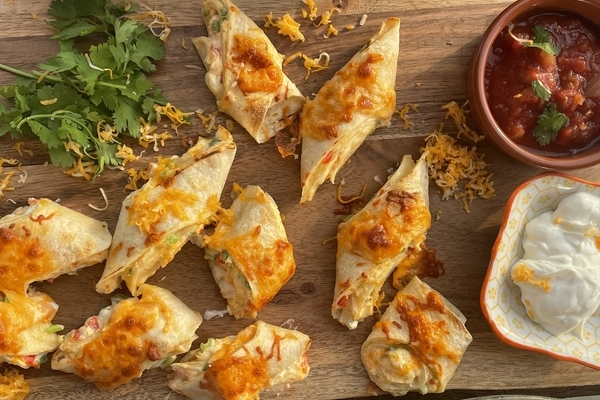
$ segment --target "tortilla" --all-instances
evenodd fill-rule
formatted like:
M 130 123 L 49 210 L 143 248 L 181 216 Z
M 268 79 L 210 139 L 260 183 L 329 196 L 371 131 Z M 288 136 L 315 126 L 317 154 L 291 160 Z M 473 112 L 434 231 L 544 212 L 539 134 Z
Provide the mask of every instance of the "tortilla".
M 305 98 L 282 70 L 283 56 L 279 54 L 264 32 L 234 4 L 227 0 L 203 0 L 202 11 L 208 33 L 208 37 L 199 37 L 192 40 L 207 70 L 205 80 L 208 87 L 216 97 L 218 109 L 234 118 L 239 124 L 243 126 L 258 143 L 265 142 L 291 123 L 305 102 Z
M 234 183 L 233 193 L 237 196 L 229 210 L 224 210 L 221 214 L 213 234 L 204 237 L 203 245 L 206 249 L 205 257 L 208 261 L 215 279 L 228 304 L 228 311 L 237 318 L 247 317 L 255 318 L 257 314 L 278 292 L 281 288 L 294 274 L 296 265 L 292 245 L 288 242 L 286 233 L 279 210 L 273 198 L 257 186 L 249 186 L 244 189 Z
M 302 142 L 301 167 L 301 181 L 302 191 L 301 204 L 311 200 L 319 186 L 328 178 L 333 182 L 337 173 L 369 135 L 377 128 L 388 125 L 396 108 L 396 99 L 395 84 L 398 58 L 400 19 L 391 18 L 384 22 L 379 30 L 357 54 L 322 87 L 314 99 L 307 101 L 299 117 L 299 131 Z
M 374 326 L 371 333 L 361 348 L 361 357 L 370 379 L 382 389 L 397 397 L 409 392 L 419 390 L 422 394 L 443 392 L 456 370 L 472 338 L 464 324 L 466 320 L 460 312 L 437 292 L 415 276 L 404 289 L 398 293 L 381 318 Z
M 310 337 L 300 332 L 286 329 L 258 321 L 241 331 L 235 336 L 231 336 L 220 339 L 210 339 L 197 350 L 189 352 L 180 362 L 172 365 L 173 374 L 168 383 L 170 388 L 179 393 L 196 400 L 222 399 L 226 400 L 239 399 L 259 399 L 260 391 L 275 387 L 283 389 L 287 384 L 302 380 L 308 376 L 309 368 L 306 355 L 311 343 Z
M 431 223 L 431 215 L 429 209 L 428 182 L 429 180 L 424 152 L 416 164 L 409 155 L 403 157 L 401 164 L 385 184 L 363 208 L 339 226 L 337 236 L 338 247 L 336 257 L 336 281 L 332 306 L 332 316 L 350 329 L 356 328 L 358 322 L 371 315 L 381 299 L 380 292 L 385 281 L 393 271 L 423 243 Z
M 180 157 L 160 158 L 157 164 L 153 165 L 148 181 L 138 190 L 133 192 L 124 199 L 103 274 L 95 289 L 101 293 L 112 293 L 123 280 L 132 294 L 137 294 L 139 286 L 159 269 L 164 267 L 170 262 L 191 236 L 199 234 L 219 208 L 219 199 L 236 152 L 236 146 L 231 135 L 225 128 L 220 127 L 213 139 L 199 137 L 198 142 Z

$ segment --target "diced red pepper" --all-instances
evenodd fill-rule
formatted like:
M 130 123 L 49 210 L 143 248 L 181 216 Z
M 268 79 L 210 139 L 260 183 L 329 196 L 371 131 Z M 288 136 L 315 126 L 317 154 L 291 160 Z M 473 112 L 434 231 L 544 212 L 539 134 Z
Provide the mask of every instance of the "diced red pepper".
M 328 163 L 332 160 L 333 156 L 333 152 L 331 151 L 329 151 L 326 155 L 324 159 L 323 158 L 323 163 L 327 164 Z

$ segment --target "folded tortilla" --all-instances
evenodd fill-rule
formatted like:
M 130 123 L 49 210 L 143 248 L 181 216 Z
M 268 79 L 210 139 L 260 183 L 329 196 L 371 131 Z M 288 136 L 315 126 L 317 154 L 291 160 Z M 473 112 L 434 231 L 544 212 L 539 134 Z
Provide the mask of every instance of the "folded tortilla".
M 437 292 L 421 281 L 418 277 L 414 277 L 404 289 L 398 293 L 381 318 L 374 326 L 371 333 L 361 348 L 362 361 L 371 380 L 384 390 L 395 396 L 401 396 L 410 391 L 419 390 L 422 394 L 443 392 L 456 370 L 472 338 L 464 324 L 466 320 L 460 312 Z
M 383 23 L 378 33 L 340 70 L 321 89 L 313 100 L 307 100 L 299 118 L 299 132 L 302 142 L 301 169 L 302 203 L 311 201 L 318 187 L 328 178 L 334 183 L 336 174 L 363 142 L 376 128 L 388 125 L 396 108 L 396 99 L 395 84 L 398 58 L 400 19 L 391 18 Z
M 200 314 L 190 309 L 169 291 L 155 286 L 145 284 L 140 287 L 141 298 L 113 299 L 112 305 L 105 308 L 96 316 L 89 317 L 81 328 L 69 332 L 52 358 L 52 369 L 76 374 L 101 389 L 112 389 L 141 376 L 144 371 L 151 368 L 167 366 L 174 361 L 177 355 L 189 351 L 193 341 L 198 337 L 195 332 L 203 320 Z
M 203 245 L 206 249 L 205 257 L 208 261 L 215 279 L 222 294 L 227 300 L 229 313 L 238 318 L 246 317 L 255 318 L 257 314 L 278 292 L 285 283 L 293 276 L 296 267 L 292 246 L 288 241 L 279 210 L 273 198 L 257 186 L 249 186 L 244 189 L 234 183 L 233 193 L 237 196 L 229 210 L 224 210 L 218 218 L 218 222 L 213 234 L 204 238 Z
M 111 242 L 111 236 L 106 223 L 94 219 L 44 198 L 38 200 L 31 198 L 28 206 L 19 208 L 0 220 L 0 360 L 26 368 L 37 367 L 45 361 L 47 353 L 56 349 L 62 340 L 62 336 L 56 333 L 63 328 L 58 325 L 53 325 L 52 321 L 58 309 L 58 305 L 47 295 L 29 288 L 30 284 L 38 281 L 51 280 L 63 274 L 71 274 L 82 268 L 96 264 L 105 259 Z
M 235 336 L 231 336 L 220 339 L 210 339 L 197 350 L 191 351 L 178 363 L 172 364 L 173 374 L 168 383 L 171 389 L 192 399 L 201 400 L 223 399 L 228 400 L 248 400 L 259 399 L 259 394 L 262 390 L 272 388 L 284 388 L 287 384 L 302 380 L 308 376 L 309 368 L 306 354 L 311 344 L 310 338 L 301 332 L 286 329 L 258 321 L 241 331 Z
M 416 164 L 409 155 L 403 157 L 401 164 L 385 184 L 363 208 L 339 226 L 337 236 L 338 247 L 336 257 L 336 281 L 332 306 L 332 316 L 350 329 L 356 328 L 358 322 L 373 314 L 373 309 L 381 301 L 380 292 L 385 281 L 394 270 L 399 265 L 423 243 L 431 222 L 431 215 L 429 209 L 428 176 L 425 152 Z
M 159 269 L 166 266 L 189 239 L 200 232 L 219 208 L 219 199 L 235 155 L 236 149 L 232 136 L 226 129 L 219 127 L 215 137 L 211 139 L 199 137 L 198 142 L 180 157 L 161 158 L 152 168 L 148 181 L 138 190 L 133 192 L 124 199 L 103 274 L 95 289 L 101 293 L 109 293 L 117 289 L 121 281 L 125 281 L 130 292 L 135 295 L 139 287 Z
M 283 55 L 279 54 L 264 32 L 236 6 L 230 0 L 203 0 L 202 11 L 209 36 L 196 38 L 192 40 L 207 70 L 205 80 L 208 87 L 216 97 L 218 109 L 228 114 L 247 130 L 258 143 L 266 142 L 277 133 L 291 123 L 305 102 L 305 98 L 282 70 Z

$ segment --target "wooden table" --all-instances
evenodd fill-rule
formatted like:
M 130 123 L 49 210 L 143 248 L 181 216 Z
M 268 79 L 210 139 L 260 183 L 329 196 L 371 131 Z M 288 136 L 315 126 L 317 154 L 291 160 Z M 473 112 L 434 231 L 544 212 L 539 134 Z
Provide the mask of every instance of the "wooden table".
M 418 104 L 418 112 L 408 114 L 415 125 L 403 131 L 401 120 L 395 116 L 390 127 L 376 130 L 337 175 L 345 181 L 344 194 L 357 194 L 367 182 L 367 198 L 380 187 L 373 177 L 385 177 L 387 169 L 395 167 L 405 153 L 418 158 L 422 138 L 446 121 L 446 132 L 456 133 L 453 123 L 445 120 L 442 105 L 453 99 L 462 104 L 466 99 L 466 68 L 484 30 L 497 14 L 511 2 L 504 0 L 363 0 L 333 1 L 344 8 L 332 18 L 335 26 L 357 25 L 353 31 L 340 30 L 338 37 L 322 38 L 326 28 L 309 26 L 300 16 L 301 2 L 297 0 L 262 2 L 241 0 L 236 4 L 258 23 L 271 10 L 277 17 L 288 11 L 302 23 L 306 43 L 292 43 L 272 29 L 266 31 L 279 51 L 289 56 L 299 50 L 313 57 L 326 50 L 331 56 L 331 67 L 304 80 L 305 72 L 299 62 L 292 62 L 285 70 L 306 96 L 316 92 L 377 30 L 381 22 L 389 17 L 401 17 L 401 39 L 396 86 L 398 109 L 408 102 Z M 332 319 L 330 310 L 335 274 L 335 240 L 323 245 L 323 240 L 334 237 L 340 219 L 332 211 L 340 207 L 335 196 L 336 186 L 326 183 L 318 191 L 313 202 L 300 206 L 299 160 L 280 158 L 273 141 L 258 146 L 237 123 L 233 133 L 239 149 L 221 200 L 228 207 L 232 182 L 261 185 L 278 202 L 297 261 L 297 273 L 258 317 L 277 326 L 289 318 L 313 339 L 309 355 L 311 370 L 308 379 L 292 385 L 281 397 L 292 399 L 335 399 L 373 396 L 359 356 L 360 347 L 370 331 L 374 318 L 367 319 L 351 332 Z M 445 264 L 445 276 L 427 281 L 467 315 L 467 326 L 474 338 L 445 394 L 430 398 L 464 398 L 478 394 L 521 393 L 567 396 L 600 393 L 600 371 L 507 346 L 494 335 L 480 310 L 479 293 L 508 196 L 518 184 L 542 171 L 514 161 L 484 141 L 478 145 L 495 175 L 496 196 L 488 200 L 474 199 L 470 214 L 463 211 L 460 201 L 442 201 L 435 187 L 430 188 L 432 214 L 441 211 L 441 218 L 433 223 L 426 242 Z M 127 178 L 123 171 L 107 171 L 93 183 L 65 175 L 60 168 L 43 165 L 48 158 L 40 144 L 27 140 L 24 146 L 35 153 L 19 157 L 10 138 L 1 137 L 0 156 L 19 158 L 29 175 L 25 185 L 12 180 L 16 189 L 0 200 L 0 216 L 10 213 L 18 206 L 25 206 L 29 197 L 61 198 L 61 204 L 107 222 L 112 232 L 115 227 Z M 204 71 L 185 67 L 202 65 L 189 39 L 206 33 L 200 16 L 200 1 L 152 0 L 146 3 L 165 12 L 172 21 L 172 31 L 166 46 L 167 55 L 152 78 L 175 105 L 184 110 L 216 110 L 214 98 L 204 83 Z M 54 31 L 43 22 L 49 1 L 19 0 L 0 0 L 3 28 L 0 32 L 0 62 L 28 70 L 57 51 L 57 44 L 48 38 Z M 47 362 L 38 370 L 24 371 L 32 388 L 30 399 L 78 399 L 82 398 L 163 399 L 169 394 L 165 371 L 154 369 L 135 382 L 109 392 L 100 392 L 76 376 L 52 371 Z M 196 311 L 226 308 L 199 248 L 188 244 L 166 268 L 149 280 L 169 289 Z M 35 285 L 38 290 L 48 293 L 61 306 L 54 322 L 64 324 L 67 331 L 77 327 L 109 303 L 109 297 L 95 292 L 93 284 L 100 276 L 104 265 L 97 265 L 68 276 Z M 251 322 L 227 317 L 202 323 L 196 345 L 212 336 L 232 335 Z M 182 154 L 185 150 L 177 138 L 155 153 L 149 149 L 133 166 L 141 169 L 160 155 Z M 600 181 L 600 167 L 573 171 L 573 175 Z M 103 205 L 99 187 L 106 191 L 110 204 L 105 212 L 94 211 L 87 204 Z M 192 126 L 181 130 L 182 135 L 193 136 L 202 129 L 199 120 L 192 116 Z M 316 0 L 320 13 L 333 7 L 330 1 Z M 1 72 L 0 84 L 12 83 L 12 75 Z M 369 16 L 364 26 L 357 26 L 363 13 Z M 389 284 L 385 289 L 390 299 L 395 293 Z M 263 398 L 275 398 L 275 393 L 266 393 Z M 421 394 L 410 394 L 406 398 L 421 398 Z M 187 50 L 181 46 L 182 37 L 186 40 Z M 182 398 L 173 392 L 170 400 Z

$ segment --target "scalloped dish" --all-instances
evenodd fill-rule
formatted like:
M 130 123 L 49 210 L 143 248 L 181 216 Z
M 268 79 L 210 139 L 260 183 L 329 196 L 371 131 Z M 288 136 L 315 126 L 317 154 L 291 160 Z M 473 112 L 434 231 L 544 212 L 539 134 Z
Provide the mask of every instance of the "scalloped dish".
M 480 299 L 482 311 L 496 335 L 507 344 L 522 349 L 540 352 L 560 360 L 576 362 L 600 370 L 600 312 L 596 311 L 583 327 L 583 340 L 570 333 L 554 336 L 529 318 L 525 307 L 521 301 L 521 291 L 509 276 L 510 267 L 523 256 L 522 238 L 525 226 L 531 219 L 546 211 L 555 210 L 560 200 L 571 194 L 584 191 L 600 196 L 600 183 L 591 182 L 561 173 L 544 173 L 527 181 L 514 190 L 507 203 L 501 227 L 493 247 L 489 267 L 482 287 Z

